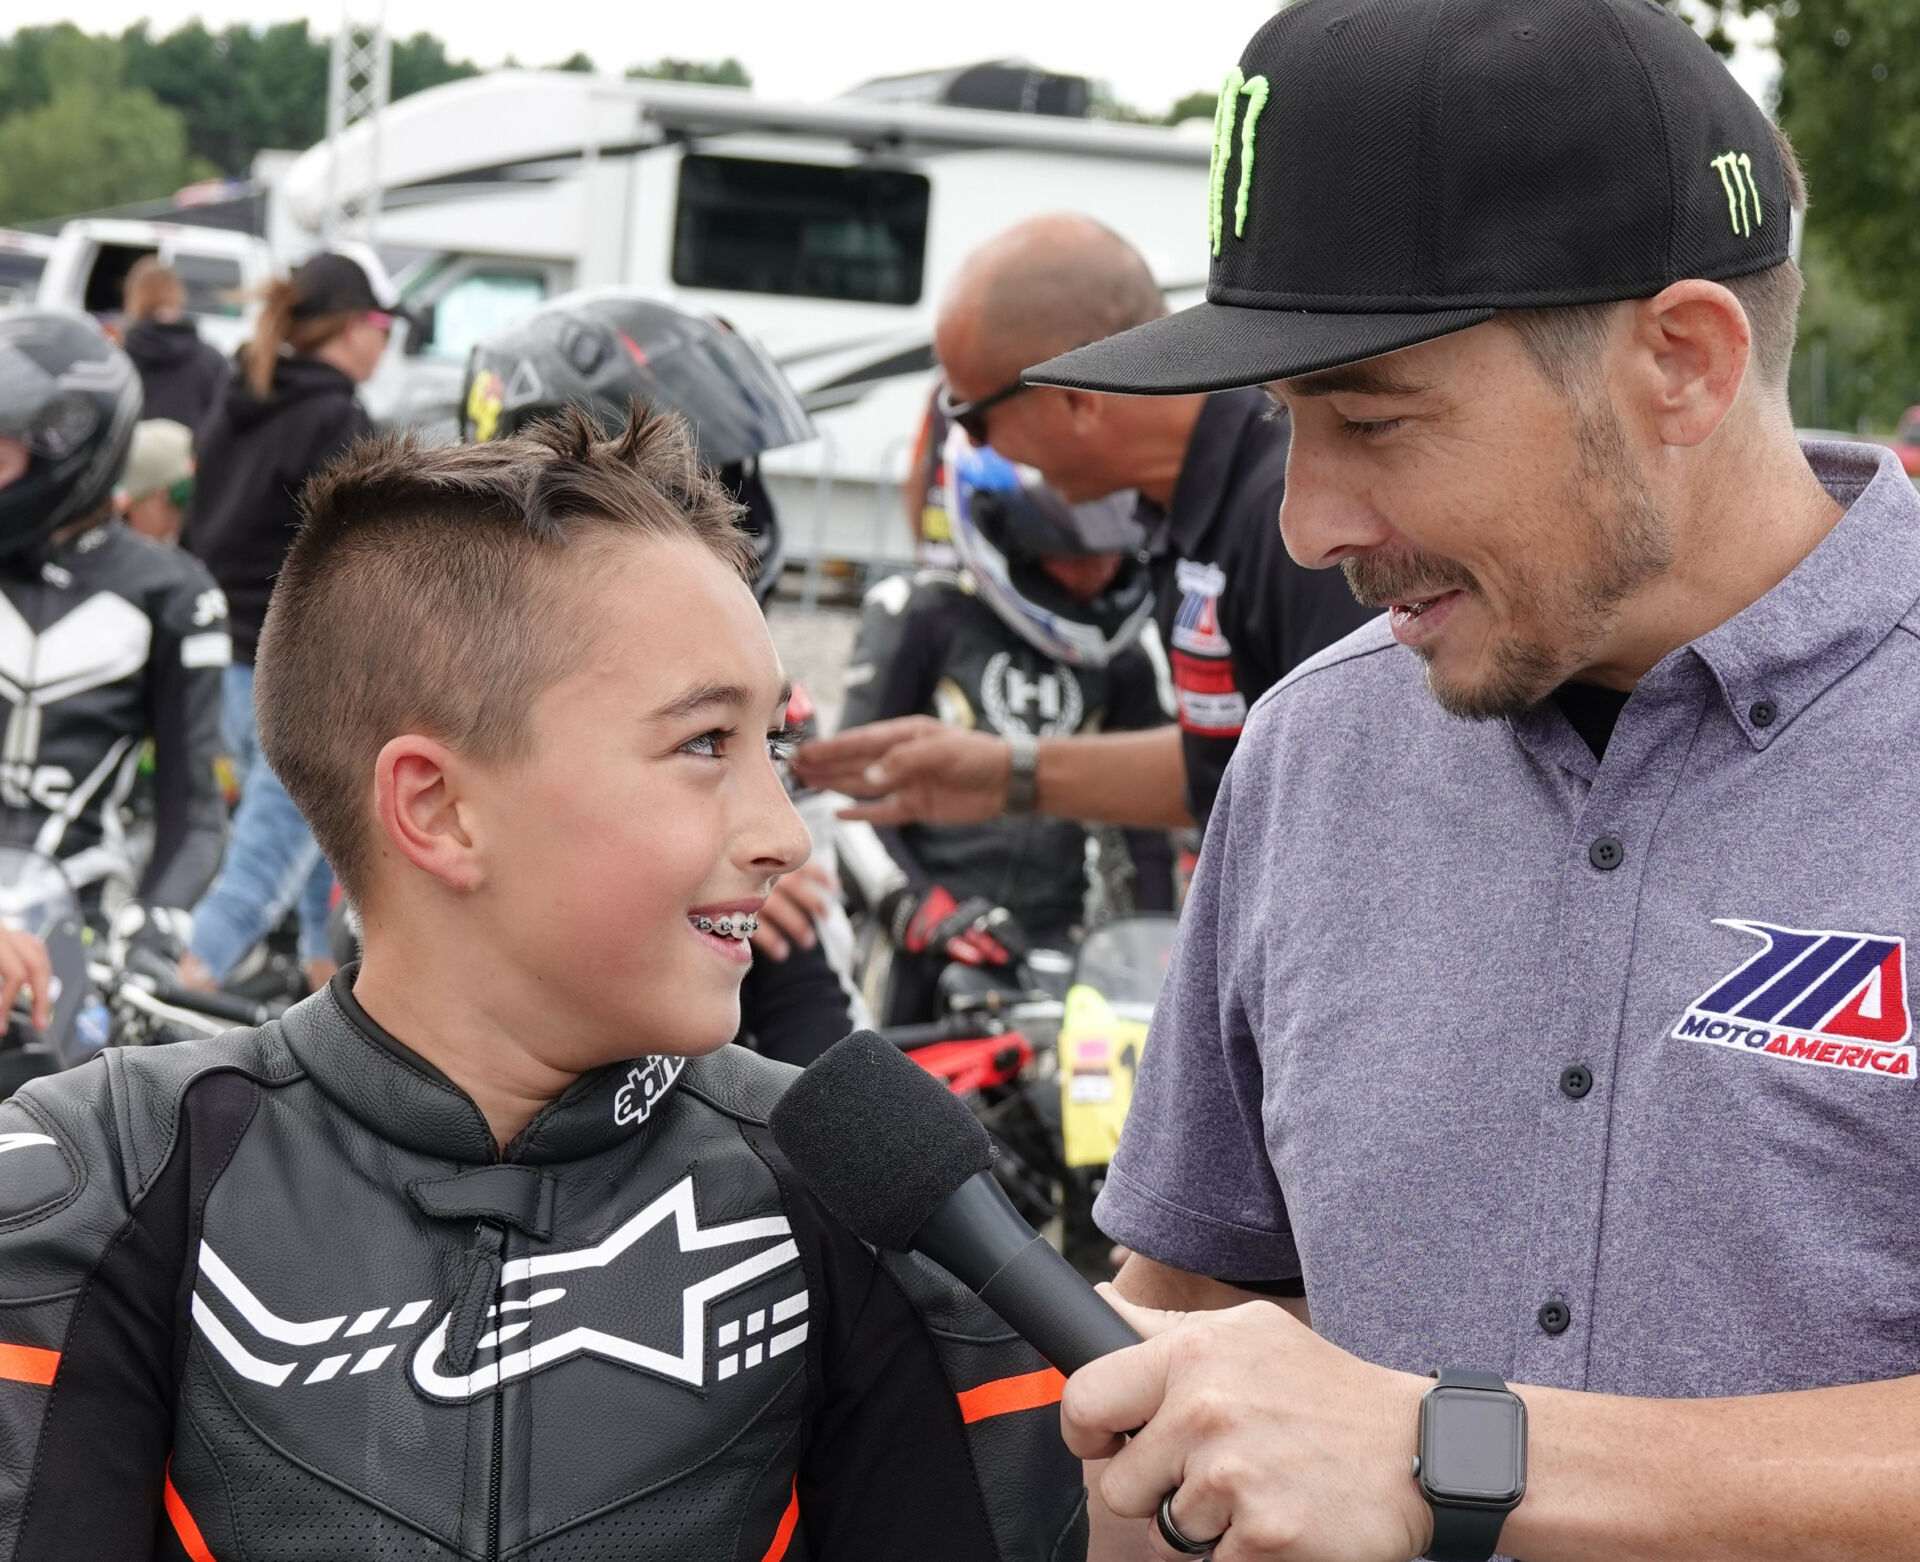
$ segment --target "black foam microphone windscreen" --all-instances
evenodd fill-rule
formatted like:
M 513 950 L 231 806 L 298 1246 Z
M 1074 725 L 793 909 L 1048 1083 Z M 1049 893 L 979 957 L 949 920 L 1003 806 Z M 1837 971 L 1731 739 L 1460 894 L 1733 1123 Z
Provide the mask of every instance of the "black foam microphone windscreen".
M 990 1168 L 994 1152 L 988 1135 L 968 1107 L 942 1083 L 874 1032 L 861 1030 L 841 1041 L 809 1066 L 773 1109 L 769 1124 L 777 1144 L 800 1176 L 839 1221 L 864 1241 L 902 1252 L 935 1209 L 974 1175 Z

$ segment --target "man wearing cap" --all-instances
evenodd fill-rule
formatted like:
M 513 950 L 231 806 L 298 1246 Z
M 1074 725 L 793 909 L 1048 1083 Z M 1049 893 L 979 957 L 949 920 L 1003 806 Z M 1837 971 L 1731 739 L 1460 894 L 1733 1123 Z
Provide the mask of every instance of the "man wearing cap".
M 1166 303 L 1144 259 L 1119 235 L 1084 216 L 1062 213 L 1031 218 L 989 240 L 968 257 L 942 305 L 935 342 L 947 384 L 940 407 L 976 443 L 1038 470 L 1049 486 L 1075 505 L 1137 490 L 1178 728 L 1013 740 L 916 716 L 885 721 L 802 747 L 796 766 L 811 785 L 856 794 L 888 794 L 849 813 L 887 826 L 923 819 L 951 823 L 992 819 L 1004 810 L 1151 828 L 1205 821 L 1253 700 L 1298 664 L 1370 617 L 1338 578 L 1301 569 L 1284 551 L 1277 525 L 1287 458 L 1287 428 L 1256 389 L 1149 399 L 1026 386 L 1021 371 L 1062 351 L 1166 315 Z
M 152 418 L 136 424 L 126 466 L 114 490 L 114 512 L 134 531 L 166 546 L 179 542 L 186 505 L 191 495 L 194 466 L 191 429 L 170 419 Z
M 1890 456 L 1864 445 L 1796 443 L 1785 391 L 1799 281 L 1787 240 L 1800 186 L 1789 148 L 1688 26 L 1648 0 L 1298 0 L 1255 35 L 1221 99 L 1209 303 L 1038 367 L 1036 382 L 1166 394 L 1264 382 L 1294 420 L 1283 532 L 1301 563 L 1342 569 L 1388 615 L 1306 664 L 1257 704 L 1219 797 L 1127 1128 L 1096 1215 L 1134 1254 L 1117 1285 L 1149 1343 L 1086 1367 L 1066 1387 L 1063 1423 L 1114 1514 L 1145 1520 L 1151 1554 L 1259 1558 L 1911 1557 L 1920 1543 L 1920 1112 L 1906 943 L 1920 928 L 1912 845 L 1920 794 L 1920 499 Z M 1255 1299 L 1295 1283 L 1299 1315 Z

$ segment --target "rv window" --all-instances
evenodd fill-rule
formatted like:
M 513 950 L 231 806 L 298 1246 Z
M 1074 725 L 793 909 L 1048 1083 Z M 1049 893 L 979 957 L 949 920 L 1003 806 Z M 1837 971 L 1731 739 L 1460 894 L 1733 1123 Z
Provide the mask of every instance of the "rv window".
M 672 276 L 680 286 L 906 305 L 917 303 L 921 294 L 930 187 L 927 177 L 897 170 L 788 163 L 688 154 L 681 166 Z
M 547 289 L 542 275 L 516 271 L 488 270 L 468 273 L 433 300 L 430 331 L 420 350 L 426 356 L 464 362 L 475 344 L 509 326 L 543 302 Z
M 243 313 L 243 301 L 240 295 L 243 281 L 240 262 L 235 258 L 176 251 L 170 263 L 186 289 L 188 311 L 198 316 L 237 318 Z
M 155 247 L 101 243 L 96 246 L 95 257 L 84 286 L 82 305 L 87 312 L 98 315 L 117 314 L 123 308 L 125 280 L 133 265 L 142 258 L 156 253 Z

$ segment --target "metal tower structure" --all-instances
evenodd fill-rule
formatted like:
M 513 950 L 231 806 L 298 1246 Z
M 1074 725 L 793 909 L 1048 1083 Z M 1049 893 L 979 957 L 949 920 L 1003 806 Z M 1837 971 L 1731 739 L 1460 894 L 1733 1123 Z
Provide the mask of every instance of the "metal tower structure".
M 390 97 L 391 43 L 386 26 L 386 0 L 343 0 L 341 19 L 331 45 L 327 118 L 329 157 L 326 209 L 322 227 L 323 244 L 352 239 L 373 243 L 380 205 L 380 138 L 383 113 Z M 345 132 L 363 122 L 368 128 L 366 159 L 349 170 L 341 161 Z

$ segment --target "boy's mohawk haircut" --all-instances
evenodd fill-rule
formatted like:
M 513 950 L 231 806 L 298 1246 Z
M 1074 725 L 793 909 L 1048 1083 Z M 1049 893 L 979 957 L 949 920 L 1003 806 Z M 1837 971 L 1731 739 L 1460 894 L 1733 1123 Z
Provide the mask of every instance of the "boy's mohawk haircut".
M 634 405 L 625 429 L 611 439 L 577 406 L 510 439 L 477 445 L 433 446 L 412 435 L 383 435 L 357 442 L 310 482 L 302 495 L 304 522 L 275 586 L 256 656 L 255 702 L 262 748 L 349 894 L 363 894 L 373 852 L 371 790 L 374 761 L 387 740 L 407 731 L 422 732 L 478 758 L 508 758 L 524 751 L 532 702 L 570 667 L 593 627 L 564 600 L 581 550 L 610 540 L 687 541 L 704 546 L 744 580 L 751 578 L 752 547 L 735 524 L 739 508 L 698 462 L 693 443 L 677 417 L 651 415 Z

